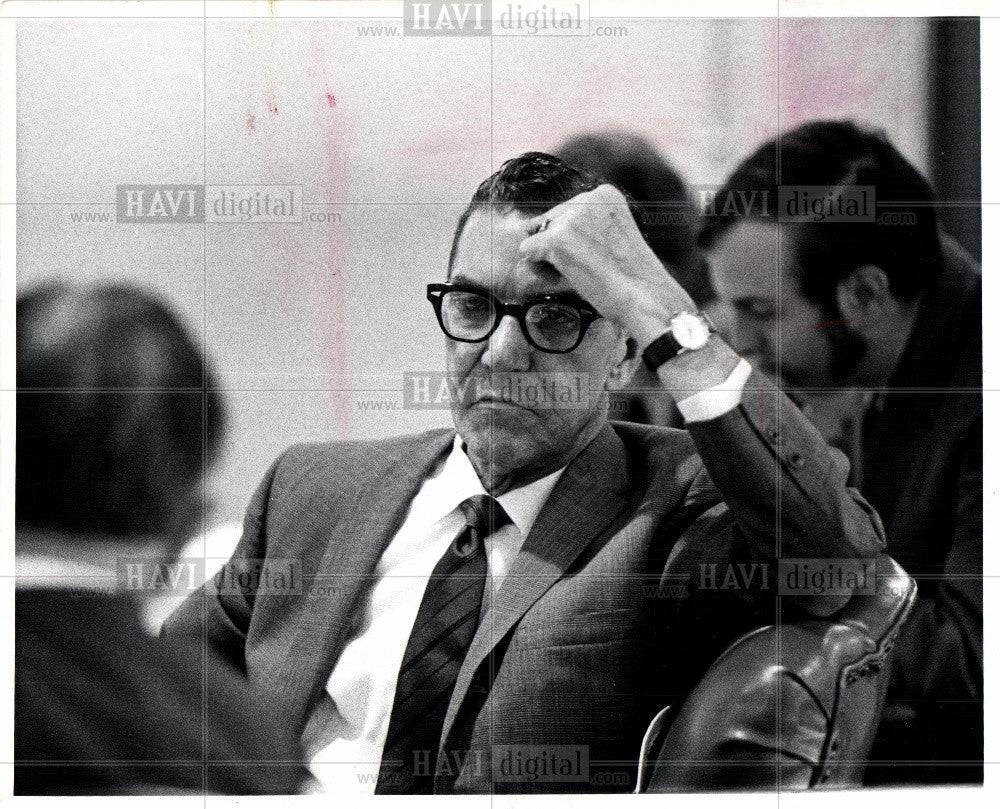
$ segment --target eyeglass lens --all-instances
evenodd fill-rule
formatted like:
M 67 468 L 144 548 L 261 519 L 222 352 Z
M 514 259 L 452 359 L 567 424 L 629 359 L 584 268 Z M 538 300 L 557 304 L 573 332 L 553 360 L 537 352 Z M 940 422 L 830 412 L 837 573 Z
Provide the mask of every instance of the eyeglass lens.
M 486 339 L 492 331 L 496 322 L 496 311 L 492 300 L 488 297 L 477 293 L 465 291 L 449 291 L 442 296 L 441 307 L 443 325 L 450 336 L 456 339 L 473 341 Z M 581 312 L 571 304 L 555 302 L 539 302 L 528 308 L 523 317 L 523 322 L 530 336 L 540 347 L 555 350 L 565 350 L 573 346 L 579 338 L 582 324 Z

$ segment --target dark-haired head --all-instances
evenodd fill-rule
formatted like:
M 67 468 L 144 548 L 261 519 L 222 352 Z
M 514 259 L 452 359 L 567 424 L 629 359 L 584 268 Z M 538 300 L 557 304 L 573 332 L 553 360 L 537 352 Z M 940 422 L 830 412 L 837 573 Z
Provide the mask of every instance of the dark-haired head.
M 727 231 L 743 221 L 779 222 L 779 188 L 821 186 L 847 193 L 862 186 L 871 187 L 877 207 L 876 221 L 805 221 L 795 227 L 798 272 L 802 293 L 810 300 L 822 306 L 831 317 L 837 316 L 834 300 L 836 285 L 858 267 L 874 264 L 886 273 L 892 294 L 904 301 L 914 301 L 940 272 L 942 259 L 933 192 L 925 177 L 879 132 L 861 127 L 850 121 L 825 120 L 805 123 L 760 146 L 734 170 L 705 211 L 699 242 L 704 249 L 712 249 Z
M 711 258 L 711 277 L 719 297 L 729 306 L 731 344 L 763 369 L 778 372 L 788 385 L 801 388 L 886 384 L 912 330 L 923 294 L 940 275 L 943 261 L 932 192 L 929 184 L 883 135 L 850 122 L 818 121 L 804 124 L 764 144 L 739 165 L 707 207 L 700 239 Z
M 200 353 L 174 315 L 160 302 L 133 287 L 118 285 L 87 287 L 49 285 L 27 293 L 17 301 L 17 398 L 16 519 L 19 526 L 84 534 L 144 537 L 185 532 L 200 515 L 198 494 L 205 465 L 216 456 L 223 419 L 222 404 Z
M 460 237 L 469 218 L 476 210 L 487 209 L 498 215 L 516 212 L 530 217 L 538 215 L 580 194 L 594 189 L 606 182 L 603 178 L 574 167 L 557 157 L 541 152 L 526 152 L 503 163 L 499 169 L 478 186 L 469 204 L 459 218 L 451 245 L 448 267 L 450 275 Z M 633 216 L 642 231 L 641 213 L 633 201 L 628 200 Z

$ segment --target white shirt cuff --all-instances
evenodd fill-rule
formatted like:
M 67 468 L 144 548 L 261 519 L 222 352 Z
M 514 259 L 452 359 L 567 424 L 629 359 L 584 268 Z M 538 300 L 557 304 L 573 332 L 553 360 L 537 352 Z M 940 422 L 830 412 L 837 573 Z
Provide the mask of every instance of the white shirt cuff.
M 726 380 L 718 385 L 687 397 L 677 402 L 677 406 L 686 422 L 706 421 L 720 416 L 735 408 L 740 402 L 744 387 L 752 371 L 750 364 L 745 359 L 741 359 L 737 365 Z

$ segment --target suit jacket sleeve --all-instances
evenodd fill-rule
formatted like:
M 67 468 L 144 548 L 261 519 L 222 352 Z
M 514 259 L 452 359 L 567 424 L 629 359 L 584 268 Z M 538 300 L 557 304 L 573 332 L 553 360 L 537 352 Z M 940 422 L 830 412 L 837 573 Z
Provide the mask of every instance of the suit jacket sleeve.
M 885 546 L 885 537 L 879 517 L 857 491 L 847 486 L 849 463 L 843 454 L 827 445 L 817 430 L 782 392 L 757 371 L 747 380 L 739 406 L 717 418 L 687 425 L 716 492 L 727 508 L 705 509 L 706 481 L 696 481 L 689 493 L 686 509 L 693 516 L 682 537 L 686 543 L 704 547 L 710 556 L 713 542 L 725 545 L 725 558 L 765 564 L 772 596 L 779 592 L 785 602 L 812 615 L 827 616 L 842 608 L 852 594 L 844 588 L 828 588 L 823 594 L 780 589 L 778 560 L 799 559 L 815 561 L 814 569 L 832 562 L 838 570 L 860 569 L 859 563 L 874 558 Z
M 203 639 L 239 671 L 246 672 L 245 643 L 253 605 L 252 592 L 222 584 L 226 571 L 252 569 L 255 560 L 263 560 L 266 550 L 265 526 L 267 510 L 273 482 L 281 459 L 279 458 L 270 468 L 254 493 L 245 515 L 242 536 L 231 558 L 216 576 L 186 599 L 165 623 L 161 631 L 162 637 L 191 636 Z

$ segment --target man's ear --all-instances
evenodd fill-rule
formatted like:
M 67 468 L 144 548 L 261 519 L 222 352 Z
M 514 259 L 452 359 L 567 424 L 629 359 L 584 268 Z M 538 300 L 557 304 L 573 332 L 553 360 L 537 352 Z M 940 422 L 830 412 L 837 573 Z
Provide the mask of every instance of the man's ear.
M 638 368 L 641 358 L 638 353 L 638 348 L 635 339 L 631 337 L 626 337 L 623 358 L 610 370 L 604 389 L 613 390 L 620 390 L 630 383 Z
M 856 268 L 845 278 L 839 282 L 836 288 L 836 301 L 845 321 L 855 321 L 860 325 L 885 317 L 887 308 L 892 304 L 892 297 L 886 272 L 876 265 L 868 264 Z

